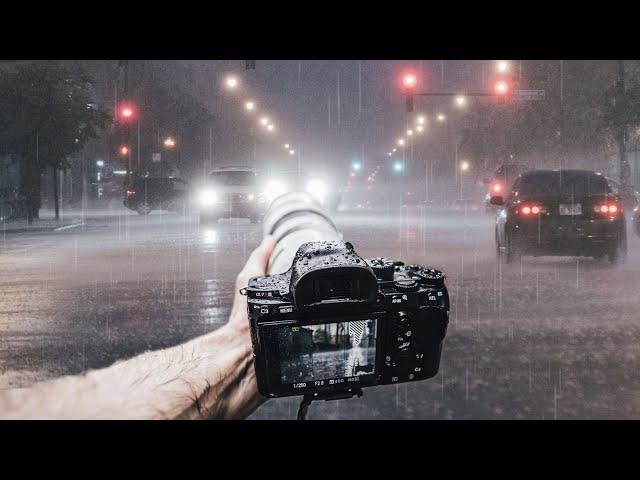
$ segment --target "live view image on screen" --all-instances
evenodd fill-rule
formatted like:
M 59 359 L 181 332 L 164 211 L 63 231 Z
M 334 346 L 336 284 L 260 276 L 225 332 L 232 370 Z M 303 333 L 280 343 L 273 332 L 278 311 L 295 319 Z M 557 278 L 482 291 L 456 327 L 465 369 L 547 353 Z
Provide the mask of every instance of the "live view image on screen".
M 357 321 L 283 328 L 278 333 L 278 338 L 281 380 L 282 384 L 368 375 L 373 375 L 375 362 L 376 319 L 366 319 Z

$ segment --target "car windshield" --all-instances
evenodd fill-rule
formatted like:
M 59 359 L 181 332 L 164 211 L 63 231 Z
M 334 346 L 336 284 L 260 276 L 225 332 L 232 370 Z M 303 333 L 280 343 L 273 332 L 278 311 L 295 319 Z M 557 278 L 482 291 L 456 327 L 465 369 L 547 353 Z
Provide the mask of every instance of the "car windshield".
M 213 172 L 210 176 L 210 180 L 216 183 L 235 186 L 250 186 L 255 184 L 255 174 L 250 171 L 226 171 L 222 172 Z
M 574 196 L 599 195 L 613 193 L 605 178 L 592 172 L 553 171 L 551 172 L 537 172 L 524 175 L 520 184 L 519 193 L 522 195 L 570 195 Z

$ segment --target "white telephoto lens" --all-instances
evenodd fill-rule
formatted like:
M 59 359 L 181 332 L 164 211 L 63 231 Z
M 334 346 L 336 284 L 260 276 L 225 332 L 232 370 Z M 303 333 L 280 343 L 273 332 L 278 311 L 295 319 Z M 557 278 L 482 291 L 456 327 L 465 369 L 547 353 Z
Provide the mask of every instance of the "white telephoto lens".
M 264 234 L 273 236 L 276 242 L 276 246 L 269 262 L 268 273 L 273 274 L 283 273 L 290 268 L 299 247 L 306 242 L 319 241 L 342 241 L 342 235 L 337 229 L 327 213 L 316 199 L 309 192 L 291 192 L 280 196 L 273 201 L 264 217 Z

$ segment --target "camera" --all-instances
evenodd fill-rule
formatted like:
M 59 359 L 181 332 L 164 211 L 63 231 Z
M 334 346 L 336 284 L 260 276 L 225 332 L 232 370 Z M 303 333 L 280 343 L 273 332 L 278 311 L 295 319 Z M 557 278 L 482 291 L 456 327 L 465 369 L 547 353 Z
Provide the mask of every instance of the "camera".
M 418 265 L 409 265 L 386 258 L 362 259 L 350 243 L 339 240 L 306 242 L 297 249 L 290 268 L 286 272 L 252 278 L 242 292 L 248 296 L 248 307 L 258 387 L 261 394 L 267 397 L 302 395 L 325 399 L 346 398 L 360 393 L 363 387 L 423 380 L 434 376 L 438 371 L 442 347 L 448 323 L 449 299 L 442 271 Z

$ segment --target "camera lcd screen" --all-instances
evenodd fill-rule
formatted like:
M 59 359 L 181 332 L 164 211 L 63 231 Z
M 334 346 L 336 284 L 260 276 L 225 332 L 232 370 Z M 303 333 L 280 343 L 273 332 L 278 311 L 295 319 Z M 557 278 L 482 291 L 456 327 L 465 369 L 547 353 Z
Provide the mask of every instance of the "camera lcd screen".
M 285 385 L 292 385 L 296 388 L 305 388 L 311 385 L 316 386 L 333 385 L 343 383 L 364 381 L 373 378 L 376 353 L 376 328 L 377 320 L 372 318 L 345 322 L 298 326 L 288 326 L 280 328 L 276 333 L 278 352 L 277 360 L 280 368 L 280 382 Z

